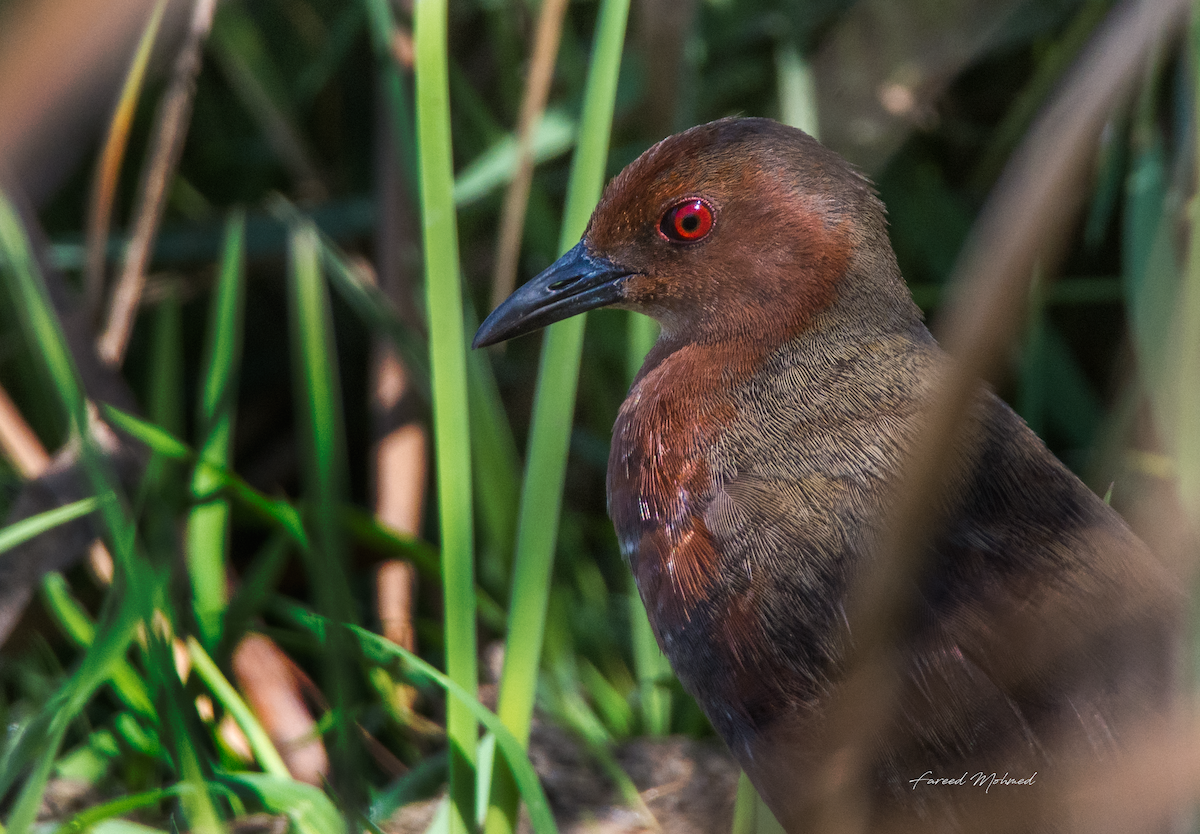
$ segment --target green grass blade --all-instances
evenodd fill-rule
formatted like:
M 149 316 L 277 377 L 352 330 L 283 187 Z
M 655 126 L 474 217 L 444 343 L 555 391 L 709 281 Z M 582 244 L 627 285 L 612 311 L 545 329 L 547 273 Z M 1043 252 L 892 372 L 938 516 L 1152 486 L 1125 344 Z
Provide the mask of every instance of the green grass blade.
M 223 616 L 221 641 L 216 652 L 217 657 L 229 657 L 240 639 L 251 626 L 251 620 L 266 608 L 269 599 L 289 563 L 292 543 L 287 535 L 280 530 L 271 535 L 242 573 L 237 588 L 230 601 Z
M 672 704 L 670 685 L 673 675 L 669 662 L 661 650 L 654 635 L 640 597 L 635 591 L 630 596 L 630 607 L 634 660 L 639 687 L 641 713 L 644 730 L 653 736 L 664 736 L 670 733 Z
M 340 510 L 346 490 L 346 461 L 340 391 L 328 296 L 322 275 L 319 236 L 311 222 L 300 223 L 292 231 L 290 256 L 290 324 L 296 409 L 301 418 L 300 441 L 304 456 L 304 480 L 313 534 L 312 547 L 304 552 L 309 579 L 314 588 L 318 609 L 336 623 L 351 624 L 356 619 L 347 577 Z M 322 687 L 331 704 L 334 723 L 330 753 L 332 773 L 348 807 L 359 807 L 364 783 L 358 775 L 361 740 L 352 717 L 352 695 L 358 676 L 347 657 L 345 632 L 334 628 L 325 660 Z
M 396 150 L 405 182 L 412 184 L 417 182 L 417 158 L 412 116 L 412 108 L 403 77 L 395 60 L 392 45 L 397 30 L 392 4 L 385 0 L 362 0 L 366 8 L 368 19 L 368 27 L 378 63 L 381 85 L 387 98 L 388 113 L 391 123 L 391 133 L 396 144 Z
M 225 469 L 201 462 L 198 466 L 204 467 L 215 480 L 217 489 L 224 490 L 250 510 L 284 530 L 303 551 L 309 549 L 310 543 L 299 514 L 294 507 L 285 500 L 272 498 L 256 490 L 239 477 Z M 185 461 L 195 461 L 198 457 L 189 446 L 167 430 L 106 404 L 102 410 L 107 420 L 148 447 L 157 454 Z
M 456 203 L 461 207 L 482 199 L 494 190 L 507 185 L 513 178 L 519 165 L 518 139 L 514 134 L 506 134 L 461 171 L 455 182 L 454 191 Z M 537 165 L 565 153 L 575 142 L 575 122 L 560 111 L 548 110 L 534 130 L 531 147 L 533 164 Z
M 188 637 L 186 643 L 189 656 L 198 675 L 223 707 L 234 719 L 244 732 L 256 759 L 266 773 L 289 779 L 290 774 L 284 762 L 267 733 L 248 706 L 194 637 Z
M 99 507 L 99 499 L 93 497 L 84 499 L 22 519 L 0 530 L 0 555 L 5 552 L 43 533 L 76 519 L 88 515 Z
M 450 679 L 473 696 L 478 685 L 475 637 L 474 548 L 469 415 L 462 297 L 459 276 L 450 127 L 446 0 L 422 0 L 414 14 L 417 131 L 422 222 L 432 377 L 435 452 L 445 600 L 446 666 Z M 472 829 L 474 795 L 473 770 L 477 734 L 475 717 L 462 701 L 452 701 L 447 707 L 447 732 L 450 748 L 451 832 L 458 834 Z
M 811 66 L 792 42 L 784 41 L 776 47 L 775 59 L 779 101 L 780 121 L 802 130 L 819 139 L 818 114 L 814 75 Z
M 429 680 L 443 689 L 472 713 L 474 718 L 496 737 L 496 744 L 514 774 L 519 791 L 527 806 L 534 831 L 538 834 L 554 834 L 557 830 L 546 796 L 524 747 L 493 712 L 479 702 L 476 696 L 418 657 L 381 636 L 360 627 L 353 627 L 350 631 L 356 639 L 358 649 L 370 662 L 382 665 L 389 665 L 399 660 L 407 671 Z M 321 639 L 327 637 L 328 621 L 303 610 L 299 605 L 280 606 L 277 611 Z
M 119 608 L 100 631 L 77 670 L 49 701 L 22 738 L 22 749 L 6 757 L 5 766 L 0 772 L 0 794 L 6 792 L 32 760 L 33 768 L 22 789 L 7 821 L 7 834 L 27 834 L 34 821 L 56 757 L 70 723 L 90 699 L 96 688 L 112 677 L 112 667 L 120 661 L 134 636 L 136 625 L 141 621 L 140 612 L 142 601 L 130 593 L 121 598 Z
M 232 462 L 232 444 L 236 407 L 237 369 L 240 364 L 244 299 L 244 248 L 245 222 L 242 212 L 236 212 L 228 218 L 224 250 L 216 289 L 212 299 L 201 381 L 198 426 L 200 458 L 206 463 L 228 469 Z M 186 531 L 186 557 L 193 595 L 193 607 L 202 640 L 209 647 L 215 646 L 220 637 L 222 618 L 227 603 L 226 586 L 226 556 L 229 538 L 229 501 L 223 498 L 211 497 L 190 511 Z M 210 467 L 197 466 L 192 474 L 191 491 L 193 499 L 199 500 L 211 495 L 221 484 Z
M 117 833 L 118 829 L 110 829 L 101 825 L 105 821 L 122 814 L 126 814 L 143 808 L 155 806 L 179 793 L 179 785 L 170 788 L 151 790 L 109 801 L 92 807 L 77 814 L 55 829 L 55 834 L 73 834 L 84 831 Z M 138 826 L 137 831 L 155 831 L 159 830 Z
M 97 161 L 89 208 L 87 235 L 87 257 L 84 280 L 85 305 L 88 311 L 93 312 L 99 309 L 103 291 L 108 231 L 120 173 L 136 111 L 166 4 L 166 0 L 157 1 L 148 19 L 122 85 L 120 95 L 113 113 L 103 147 Z
M 138 622 L 148 616 L 161 592 L 159 577 L 135 550 L 135 529 L 118 494 L 112 472 L 93 447 L 88 431 L 85 401 L 79 377 L 17 211 L 4 194 L 0 193 L 0 270 L 19 316 L 26 339 L 31 343 L 62 406 L 79 447 L 84 471 L 96 495 L 114 500 L 101 500 L 99 508 L 108 531 L 117 571 L 111 615 L 101 623 L 97 638 L 85 653 L 79 667 L 34 719 L 42 731 L 29 735 L 28 755 L 40 748 L 36 764 L 13 809 L 8 825 L 11 834 L 24 834 L 33 823 L 56 755 L 69 723 L 85 705 L 97 687 L 110 678 L 110 668 L 124 654 Z M 5 792 L 29 760 L 24 753 L 9 760 L 8 765 L 0 774 L 0 794 Z
M 184 738 L 179 751 L 180 767 L 183 777 L 183 789 L 179 793 L 184 816 L 189 824 L 189 831 L 193 834 L 225 834 L 226 830 L 222 824 L 202 772 L 197 753 L 188 740 Z
M 232 784 L 241 786 L 253 792 L 269 812 L 287 815 L 295 834 L 345 834 L 347 827 L 333 802 L 318 787 L 298 782 L 285 775 L 245 773 L 226 774 L 224 780 Z
M 527 744 L 544 635 L 551 575 L 586 317 L 582 315 L 551 325 L 544 337 L 520 507 L 509 624 L 497 713 L 521 743 Z M 601 6 L 568 190 L 559 250 L 569 249 L 581 236 L 604 185 L 613 112 L 629 4 L 628 0 L 605 0 Z M 486 829 L 489 834 L 515 831 L 517 802 L 510 771 L 498 761 Z
M 86 647 L 91 645 L 95 638 L 95 625 L 80 604 L 71 595 L 65 579 L 60 573 L 52 572 L 43 577 L 42 594 L 47 608 L 70 638 L 80 646 Z M 134 668 L 123 657 L 112 663 L 110 682 L 118 698 L 128 707 L 143 716 L 156 721 L 157 714 L 145 684 Z
M 472 712 L 473 716 L 489 731 L 495 735 L 497 746 L 514 775 L 518 789 L 527 806 L 534 831 L 538 834 L 553 834 L 557 829 L 542 787 L 522 744 L 516 738 L 503 724 L 498 717 L 484 706 L 469 692 L 419 658 L 380 636 L 361 629 L 354 629 L 363 647 L 368 654 L 380 659 L 399 658 L 417 672 L 445 689 Z

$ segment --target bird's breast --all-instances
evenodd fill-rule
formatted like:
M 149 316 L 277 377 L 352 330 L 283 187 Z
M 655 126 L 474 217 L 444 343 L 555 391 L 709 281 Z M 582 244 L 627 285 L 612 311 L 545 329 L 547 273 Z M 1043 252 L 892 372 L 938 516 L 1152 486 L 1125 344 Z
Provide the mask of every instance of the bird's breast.
M 698 365 L 702 358 L 685 348 L 655 367 L 635 384 L 616 421 L 609 467 L 609 507 L 620 542 L 654 622 L 688 621 L 691 612 L 711 594 L 718 558 L 702 517 L 715 485 L 706 454 L 735 415 L 734 404 L 703 383 L 708 375 Z

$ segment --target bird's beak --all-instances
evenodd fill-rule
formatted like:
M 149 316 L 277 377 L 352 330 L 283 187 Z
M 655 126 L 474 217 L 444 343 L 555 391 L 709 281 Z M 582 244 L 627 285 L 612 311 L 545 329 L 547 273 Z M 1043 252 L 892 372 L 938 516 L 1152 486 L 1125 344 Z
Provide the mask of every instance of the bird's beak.
M 580 242 L 560 258 L 554 264 L 519 288 L 487 317 L 477 332 L 472 344 L 473 348 L 484 347 L 529 332 L 574 315 L 614 303 L 622 298 L 622 281 L 634 271 L 624 269 L 601 257 L 589 253 L 584 242 Z

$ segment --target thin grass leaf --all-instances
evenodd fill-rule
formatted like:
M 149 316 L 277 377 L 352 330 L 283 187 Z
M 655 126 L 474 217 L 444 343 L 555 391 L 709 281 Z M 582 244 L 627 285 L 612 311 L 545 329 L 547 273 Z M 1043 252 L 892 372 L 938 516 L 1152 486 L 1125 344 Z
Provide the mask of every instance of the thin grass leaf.
M 775 55 L 780 121 L 804 131 L 815 138 L 819 138 L 818 112 L 815 85 L 815 78 L 810 65 L 791 41 L 783 41 L 776 48 Z
M 86 653 L 79 668 L 55 694 L 21 737 L 16 750 L 5 757 L 4 766 L 0 770 L 0 794 L 4 794 L 32 762 L 33 767 L 13 807 L 7 822 L 8 834 L 27 834 L 34 822 L 59 749 L 70 723 L 91 697 L 96 688 L 111 677 L 113 667 L 123 656 L 134 636 L 137 624 L 141 621 L 141 602 L 132 594 L 125 594 L 120 601 L 120 605 Z
M 181 741 L 178 754 L 181 764 L 183 783 L 179 796 L 185 817 L 193 834 L 225 834 L 226 829 L 222 823 L 204 779 L 196 751 L 185 736 Z
M 240 102 L 245 112 L 258 126 L 261 136 L 292 177 L 297 191 L 312 196 L 325 196 L 325 189 L 299 123 L 284 74 L 266 48 L 264 35 L 246 7 L 238 4 L 224 6 L 221 14 L 215 18 L 207 50 L 226 77 L 231 91 Z
M 28 517 L 0 529 L 0 555 L 20 545 L 43 533 L 69 522 L 87 515 L 96 510 L 99 505 L 99 499 L 93 497 L 84 499 Z
M 377 659 L 401 658 L 406 665 L 443 688 L 471 710 L 476 719 L 495 735 L 497 746 L 514 775 L 521 796 L 528 808 L 533 829 L 538 834 L 550 834 L 557 830 L 544 793 L 523 746 L 504 726 L 496 715 L 481 704 L 464 689 L 413 654 L 375 634 L 356 628 L 355 632 L 368 655 Z
M 285 775 L 245 773 L 225 774 L 223 780 L 232 785 L 242 787 L 252 792 L 269 812 L 287 816 L 296 834 L 344 834 L 347 830 L 345 822 L 330 798 L 317 787 L 296 781 Z
M 188 654 L 197 673 L 225 710 L 232 715 L 245 734 L 255 758 L 266 773 L 289 779 L 290 774 L 284 762 L 267 733 L 248 706 L 194 637 L 188 636 L 186 643 Z
M 671 729 L 672 701 L 670 683 L 674 676 L 668 660 L 662 652 L 650 624 L 640 596 L 635 592 L 630 594 L 630 609 L 635 669 L 638 682 L 643 730 L 653 736 L 667 736 Z
M 381 823 L 387 820 L 398 810 L 405 805 L 434 796 L 446 781 L 448 773 L 448 762 L 445 753 L 438 753 L 424 758 L 409 771 L 397 779 L 373 799 L 369 812 L 369 818 L 376 823 Z
M 60 573 L 51 572 L 42 579 L 42 595 L 47 609 L 71 639 L 83 647 L 91 646 L 95 638 L 95 625 L 82 606 L 71 595 L 65 579 Z M 157 714 L 145 684 L 140 676 L 128 662 L 122 658 L 112 664 L 110 682 L 118 698 L 127 706 L 139 714 L 152 720 L 157 720 Z
M 436 581 L 441 576 L 440 555 L 434 547 L 422 540 L 406 537 L 387 526 L 381 525 L 376 517 L 354 505 L 344 505 L 343 518 L 347 531 L 357 543 L 380 551 L 387 555 L 412 561 L 422 575 Z M 482 622 L 490 628 L 501 630 L 506 620 L 506 615 L 502 607 L 484 588 L 477 584 L 475 590 L 475 597 L 478 614 Z
M 109 831 L 116 834 L 121 830 L 119 826 L 103 826 L 106 820 L 144 808 L 158 805 L 164 801 L 178 795 L 183 787 L 177 785 L 168 788 L 146 791 L 112 800 L 89 808 L 75 815 L 54 829 L 54 834 L 74 834 L 90 830 L 94 832 Z M 139 826 L 131 831 L 155 831 L 159 830 Z M 121 820 L 113 820 L 114 823 L 126 823 Z
M 299 514 L 287 500 L 273 498 L 256 490 L 235 474 L 217 466 L 199 462 L 197 468 L 202 468 L 216 483 L 215 491 L 224 490 L 248 508 L 288 533 L 300 548 L 309 549 L 309 540 Z M 155 453 L 183 461 L 196 461 L 197 455 L 187 444 L 163 428 L 107 404 L 102 409 L 107 420 L 122 431 L 149 447 Z M 196 496 L 202 500 L 210 496 Z
M 493 191 L 510 183 L 515 175 L 519 163 L 517 138 L 512 134 L 506 134 L 460 172 L 454 183 L 454 200 L 461 208 L 487 196 Z M 576 142 L 576 122 L 560 110 L 547 110 L 535 129 L 532 138 L 532 158 L 535 166 L 567 152 Z
M 101 500 L 99 507 L 108 532 L 118 572 L 111 613 L 100 624 L 96 640 L 86 651 L 78 669 L 45 705 L 14 752 L 0 772 L 0 795 L 6 792 L 33 757 L 37 761 L 17 800 L 7 824 L 13 834 L 25 834 L 34 821 L 53 764 L 69 723 L 88 701 L 97 687 L 110 678 L 112 665 L 123 656 L 138 623 L 152 611 L 162 589 L 162 576 L 148 565 L 135 548 L 135 527 L 120 500 Z M 25 336 L 33 346 L 60 401 L 79 446 L 84 471 L 96 496 L 117 497 L 116 478 L 94 448 L 88 431 L 85 402 L 78 375 L 18 213 L 5 195 L 0 194 L 0 269 L 20 317 Z
M 544 792 L 531 762 L 524 748 L 493 712 L 479 702 L 475 696 L 417 656 L 377 634 L 357 626 L 350 629 L 363 656 L 372 663 L 388 665 L 400 660 L 404 669 L 430 681 L 443 689 L 469 710 L 477 721 L 496 737 L 497 746 L 514 773 L 519 791 L 528 808 L 532 825 L 536 834 L 553 834 L 557 829 Z M 306 611 L 298 605 L 290 604 L 276 609 L 281 613 L 322 640 L 326 638 L 329 624 L 327 620 Z
M 474 581 L 474 545 L 470 433 L 462 294 L 460 287 L 450 128 L 446 0 L 422 0 L 414 12 L 417 136 L 433 400 L 434 436 L 445 600 L 446 668 L 451 679 L 473 697 L 477 687 Z M 462 701 L 452 701 L 447 707 L 447 735 L 451 747 L 450 766 L 451 832 L 461 834 L 473 828 L 474 766 L 477 728 L 473 713 Z
M 503 563 L 488 576 L 494 586 L 507 585 L 507 565 L 515 521 L 518 489 L 518 454 L 491 367 L 484 356 L 472 353 L 467 358 L 472 459 L 475 489 L 481 515 L 489 538 L 498 552 L 488 566 L 495 568 L 496 560 Z M 428 397 L 429 363 L 427 348 L 414 339 L 412 328 L 402 322 L 391 301 L 378 287 L 363 280 L 332 241 L 322 236 L 322 255 L 333 286 L 369 329 L 388 337 L 413 373 L 418 388 Z M 280 198 L 274 208 L 280 216 L 296 219 L 302 215 L 290 204 Z
M 346 455 L 337 360 L 327 291 L 320 268 L 321 256 L 318 232 L 310 221 L 293 227 L 289 260 L 290 328 L 296 408 L 301 417 L 301 441 L 308 514 L 313 532 L 312 547 L 302 552 L 319 611 L 337 623 L 352 624 L 357 619 L 347 577 L 341 515 L 346 489 Z M 352 717 L 353 692 L 358 677 L 348 658 L 348 636 L 335 628 L 323 662 L 322 689 L 329 699 L 334 723 L 330 749 L 332 774 L 347 806 L 356 808 L 364 799 L 364 781 L 359 774 L 361 739 Z
M 477 505 L 488 549 L 480 570 L 484 581 L 499 594 L 508 588 L 518 507 L 520 459 L 511 426 L 507 419 L 492 367 L 486 355 L 480 352 L 472 352 L 468 357 L 468 374 L 473 473 Z
M 200 459 L 210 466 L 197 466 L 192 474 L 191 495 L 196 501 L 210 495 L 220 486 L 220 479 L 213 474 L 211 465 L 229 469 L 232 464 L 232 444 L 236 409 L 237 369 L 241 360 L 242 324 L 244 301 L 244 249 L 245 221 L 242 212 L 234 212 L 227 221 L 225 246 L 216 289 L 212 298 L 201 382 L 198 421 Z M 210 498 L 190 511 L 185 535 L 187 565 L 192 584 L 194 610 L 202 641 L 211 648 L 219 640 L 226 603 L 226 555 L 230 533 L 228 500 Z
M 100 822 L 91 828 L 92 834 L 167 834 L 163 829 L 154 828 L 126 820 L 120 819 L 111 819 Z
M 367 12 L 368 26 L 377 60 L 380 84 L 385 92 L 391 126 L 391 134 L 396 144 L 396 153 L 399 160 L 404 181 L 415 188 L 419 180 L 416 149 L 417 143 L 413 122 L 412 103 L 392 46 L 397 29 L 392 4 L 385 0 L 362 0 Z
M 550 582 L 586 317 L 581 315 L 549 326 L 544 336 L 519 513 L 509 624 L 497 712 L 504 723 L 524 745 L 528 740 L 546 619 Z M 629 5 L 628 0 L 606 0 L 601 5 L 579 129 L 579 139 L 572 165 L 559 249 L 567 251 L 582 234 L 603 187 L 619 69 Z M 499 762 L 495 770 L 486 830 L 490 834 L 515 831 L 517 802 L 510 771 Z

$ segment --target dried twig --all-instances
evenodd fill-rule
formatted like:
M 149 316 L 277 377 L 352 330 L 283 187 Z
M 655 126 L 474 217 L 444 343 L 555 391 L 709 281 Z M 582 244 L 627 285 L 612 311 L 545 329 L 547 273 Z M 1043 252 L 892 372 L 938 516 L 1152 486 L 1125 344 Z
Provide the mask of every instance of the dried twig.
M 497 306 L 514 290 L 520 248 L 533 172 L 533 135 L 545 110 L 560 39 L 567 0 L 545 0 L 542 4 L 530 67 L 518 122 L 517 169 L 507 190 L 501 213 L 492 291 L 492 308 Z
M 50 462 L 50 457 L 39 439 L 22 416 L 4 389 L 0 386 L 0 450 L 24 479 L 33 479 L 47 469 Z
M 87 219 L 87 246 L 84 276 L 84 309 L 89 320 L 95 320 L 102 304 L 109 228 L 118 180 L 126 149 L 136 107 L 143 84 L 152 49 L 166 5 L 166 0 L 158 0 L 147 23 L 137 50 L 129 68 L 118 103 L 111 120 L 105 142 L 97 161 Z
M 195 0 L 188 32 L 175 62 L 171 80 L 159 110 L 150 158 L 144 171 L 140 198 L 132 237 L 126 250 L 121 276 L 115 290 L 107 324 L 97 343 L 100 358 L 110 366 L 119 366 L 123 359 L 146 278 L 145 272 L 165 203 L 168 185 L 181 155 L 189 124 L 196 79 L 201 66 L 203 45 L 211 28 L 217 0 Z

